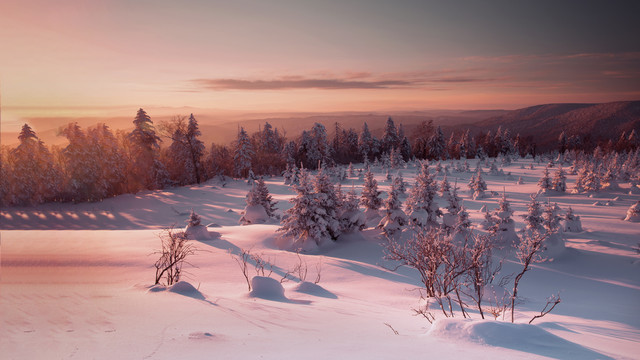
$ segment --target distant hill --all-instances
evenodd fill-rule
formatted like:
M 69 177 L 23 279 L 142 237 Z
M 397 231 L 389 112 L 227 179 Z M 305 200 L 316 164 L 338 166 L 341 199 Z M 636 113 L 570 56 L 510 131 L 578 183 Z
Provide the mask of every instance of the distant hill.
M 194 114 L 198 120 L 202 134 L 202 140 L 208 145 L 212 143 L 229 145 L 236 137 L 238 127 L 242 126 L 251 134 L 257 131 L 267 122 L 287 135 L 287 139 L 295 139 L 305 130 L 311 129 L 314 123 L 318 122 L 326 126 L 330 139 L 334 134 L 334 125 L 337 121 L 343 129 L 354 128 L 358 133 L 362 128 L 362 123 L 367 122 L 372 133 L 378 137 L 382 136 L 387 117 L 392 117 L 397 125 L 402 124 L 406 135 L 411 139 L 415 129 L 422 121 L 433 120 L 435 126 L 441 126 L 447 138 L 451 132 L 459 132 L 468 129 L 474 134 L 491 130 L 495 132 L 499 126 L 509 129 L 512 135 L 531 136 L 540 150 L 548 150 L 556 147 L 558 135 L 564 130 L 568 134 L 578 134 L 584 137 L 590 137 L 593 141 L 612 139 L 616 140 L 624 130 L 628 133 L 634 128 L 640 136 L 640 100 L 595 104 L 552 104 L 540 105 L 514 110 L 442 110 L 379 112 L 276 113 L 268 114 L 234 114 L 208 113 L 206 109 L 195 109 Z M 101 122 L 105 123 L 113 129 L 122 129 L 128 131 L 132 128 L 132 116 L 121 117 L 51 118 L 42 117 L 26 119 L 34 128 L 39 137 L 49 145 L 64 145 L 66 141 L 65 137 L 56 136 L 59 127 L 76 120 L 83 128 Z M 17 133 L 2 132 L 1 144 L 14 145 L 17 141 Z M 156 124 L 170 119 L 171 115 L 154 113 L 150 114 Z
M 623 131 L 630 132 L 633 128 L 640 136 L 640 101 L 617 102 L 594 104 L 553 104 L 539 105 L 511 111 L 466 126 L 475 132 L 490 130 L 494 131 L 501 126 L 508 129 L 514 135 L 518 133 L 522 136 L 531 136 L 541 150 L 548 149 L 555 147 L 560 134 L 563 130 L 568 134 L 577 134 L 583 137 L 591 137 L 594 141 L 612 139 L 617 140 Z

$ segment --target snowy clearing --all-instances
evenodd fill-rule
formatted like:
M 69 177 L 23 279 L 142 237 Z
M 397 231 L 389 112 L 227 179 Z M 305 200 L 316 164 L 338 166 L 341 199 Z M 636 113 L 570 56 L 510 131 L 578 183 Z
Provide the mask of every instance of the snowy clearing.
M 312 252 L 298 254 L 278 248 L 276 219 L 254 225 L 238 225 L 250 186 L 244 181 L 228 181 L 225 186 L 212 180 L 200 185 L 123 195 L 96 203 L 66 204 L 52 203 L 30 208 L 10 208 L 1 210 L 2 290 L 0 294 L 0 347 L 3 359 L 71 358 L 121 358 L 146 359 L 201 358 L 325 359 L 330 357 L 379 359 L 428 358 L 493 359 L 497 358 L 634 359 L 640 352 L 640 257 L 636 249 L 640 240 L 640 223 L 623 221 L 629 208 L 640 199 L 640 194 L 630 194 L 630 183 L 621 183 L 619 190 L 599 192 L 592 197 L 582 194 L 541 195 L 540 202 L 556 202 L 565 213 L 569 205 L 582 222 L 583 232 L 566 232 L 566 249 L 552 261 L 536 263 L 522 281 L 515 325 L 504 320 L 483 320 L 473 311 L 470 319 L 439 317 L 433 325 L 412 311 L 420 305 L 418 272 L 405 266 L 391 272 L 394 263 L 384 260 L 382 231 L 370 223 L 364 231 L 342 236 L 337 241 Z M 472 201 L 466 185 L 473 173 L 449 173 L 448 182 L 457 184 L 474 229 L 481 232 L 482 208 L 495 209 L 503 192 L 510 203 L 516 230 L 522 229 L 527 205 L 546 166 L 521 159 L 503 168 L 504 175 L 483 174 L 489 192 L 499 193 Z M 182 281 L 170 287 L 153 286 L 155 251 L 160 248 L 159 232 L 168 227 L 183 228 L 191 210 L 199 214 L 211 237 L 197 236 L 193 243 L 197 251 L 185 266 Z M 265 179 L 280 214 L 289 207 L 294 193 L 281 176 Z M 262 274 L 250 262 L 248 270 L 253 289 L 252 293 L 234 257 L 245 249 L 273 265 Z M 547 297 L 559 291 L 563 300 L 553 312 L 528 325 L 528 321 L 543 308 Z M 373 170 L 384 200 L 391 185 L 381 168 Z M 359 194 L 363 181 L 356 176 L 343 181 L 343 192 L 354 186 Z M 405 180 L 412 186 L 417 169 L 414 163 L 402 171 Z M 507 257 L 503 272 L 516 273 L 519 265 Z M 290 271 L 300 263 L 306 267 L 305 279 Z M 440 209 L 446 207 L 446 200 L 436 197 Z M 567 175 L 569 188 L 577 176 Z M 597 200 L 610 206 L 592 206 Z

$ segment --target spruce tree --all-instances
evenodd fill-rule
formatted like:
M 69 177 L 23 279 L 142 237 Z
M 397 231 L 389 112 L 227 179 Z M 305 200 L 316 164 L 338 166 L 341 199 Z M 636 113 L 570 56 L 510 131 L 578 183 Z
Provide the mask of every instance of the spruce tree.
M 435 200 L 435 197 L 437 189 L 432 175 L 429 174 L 428 166 L 427 162 L 423 162 L 420 171 L 417 176 L 415 181 L 415 185 L 410 189 L 410 193 L 406 203 L 407 210 L 409 215 L 411 225 L 422 227 L 427 226 L 433 226 L 437 225 L 437 217 L 442 215 L 442 214 Z
M 361 199 L 360 204 L 368 210 L 378 210 L 382 205 L 382 201 L 379 197 L 380 193 L 377 182 L 374 178 L 373 173 L 368 169 L 365 174 L 363 189 L 361 195 Z

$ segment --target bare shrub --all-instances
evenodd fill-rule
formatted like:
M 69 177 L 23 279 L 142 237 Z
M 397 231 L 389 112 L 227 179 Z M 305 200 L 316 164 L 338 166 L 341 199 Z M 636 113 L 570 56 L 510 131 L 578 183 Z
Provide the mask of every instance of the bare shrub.
M 547 233 L 542 233 L 535 230 L 531 232 L 525 232 L 521 242 L 516 251 L 516 257 L 522 266 L 522 270 L 515 276 L 513 289 L 511 297 L 511 322 L 514 323 L 515 313 L 515 305 L 517 297 L 519 283 L 526 272 L 531 269 L 531 264 L 541 260 L 540 251 L 542 250 L 543 242 L 548 237 Z
M 469 270 L 469 263 L 466 258 L 467 244 L 456 246 L 451 242 L 451 238 L 441 229 L 422 229 L 415 232 L 412 237 L 403 244 L 387 236 L 386 259 L 399 261 L 401 265 L 407 265 L 417 270 L 420 275 L 421 282 L 423 286 L 424 296 L 421 291 L 421 297 L 436 301 L 444 315 L 448 317 L 454 316 L 454 309 L 453 305 L 456 301 L 461 309 L 463 316 L 467 317 L 466 309 L 467 306 L 462 299 L 460 291 L 464 276 Z M 416 313 L 423 315 L 428 319 L 433 318 L 433 314 L 428 314 L 428 306 L 424 309 L 416 310 Z
M 241 249 L 240 255 L 235 255 L 229 251 L 230 254 L 239 266 L 246 281 L 248 287 L 248 291 L 251 291 L 251 284 L 249 276 L 248 262 L 251 258 L 250 250 Z
M 158 235 L 161 240 L 161 249 L 154 254 L 160 254 L 160 258 L 156 261 L 154 265 L 156 269 L 155 276 L 155 284 L 159 284 L 164 276 L 166 280 L 166 285 L 172 285 L 180 280 L 183 265 L 187 257 L 194 254 L 196 250 L 182 231 L 175 231 L 172 227 L 165 230 Z
M 557 305 L 561 302 L 561 299 L 558 293 L 548 298 L 546 304 L 539 315 L 535 315 L 529 322 L 530 325 L 535 319 L 540 318 L 551 312 L 555 307 Z
M 263 254 L 260 255 L 256 254 L 251 254 L 250 257 L 253 261 L 255 266 L 256 274 L 260 276 L 264 276 L 268 277 L 272 274 L 273 270 L 273 265 L 270 258 L 266 259 L 266 260 L 262 258 Z

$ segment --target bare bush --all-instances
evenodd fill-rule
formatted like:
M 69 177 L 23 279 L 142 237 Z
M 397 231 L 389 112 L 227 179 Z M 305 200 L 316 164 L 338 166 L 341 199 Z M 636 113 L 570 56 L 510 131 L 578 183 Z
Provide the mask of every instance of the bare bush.
M 182 231 L 175 231 L 172 227 L 165 230 L 158 235 L 161 240 L 162 248 L 154 254 L 160 254 L 160 258 L 156 261 L 154 265 L 156 269 L 155 276 L 155 284 L 159 284 L 164 276 L 166 280 L 166 285 L 172 285 L 180 280 L 183 265 L 187 257 L 194 254 L 196 250 Z
M 515 304 L 517 297 L 519 284 L 525 273 L 531 269 L 531 264 L 541 260 L 540 253 L 541 252 L 544 240 L 548 237 L 547 233 L 541 233 L 535 230 L 531 232 L 525 232 L 521 242 L 516 251 L 516 257 L 523 267 L 521 271 L 515 276 L 513 290 L 511 296 L 511 322 L 514 323 L 515 313 Z
M 229 251 L 229 252 L 232 257 L 237 263 L 239 266 L 246 281 L 249 291 L 251 291 L 251 284 L 249 276 L 248 262 L 251 258 L 250 250 L 241 249 L 241 253 L 239 255 L 235 255 Z
M 485 293 L 487 286 L 492 284 L 502 269 L 502 259 L 494 265 L 492 251 L 494 242 L 490 236 L 477 236 L 471 235 L 466 240 L 467 245 L 469 243 L 466 261 L 468 262 L 466 277 L 462 291 L 466 295 L 474 302 L 482 319 L 484 319 L 483 301 L 485 297 Z M 499 299 L 494 292 L 493 297 L 488 305 L 490 313 L 496 318 L 502 313 L 507 304 L 506 299 Z M 499 281 L 498 286 L 504 286 L 508 278 L 503 278 Z
M 263 254 L 260 255 L 256 254 L 251 254 L 250 257 L 253 261 L 255 266 L 256 274 L 260 276 L 264 276 L 268 277 L 272 274 L 273 270 L 273 264 L 271 263 L 271 259 L 266 259 L 266 260 L 262 258 Z
M 441 229 L 418 230 L 403 245 L 391 238 L 387 238 L 386 259 L 398 261 L 403 265 L 410 266 L 419 272 L 424 292 L 424 297 L 436 301 L 444 315 L 448 317 L 454 316 L 454 303 L 458 303 L 464 317 L 468 317 L 465 309 L 467 306 L 462 299 L 460 291 L 464 276 L 470 269 L 469 263 L 466 259 L 467 246 L 466 242 L 461 246 L 456 246 L 451 242 L 451 238 Z M 434 315 L 428 313 L 428 308 L 415 311 L 428 319 Z
M 555 307 L 557 305 L 561 302 L 561 299 L 558 293 L 548 298 L 546 304 L 539 315 L 535 315 L 529 322 L 530 325 L 534 320 L 542 317 L 551 312 Z

